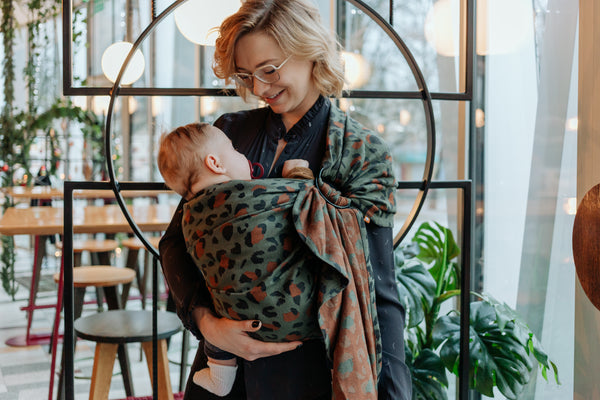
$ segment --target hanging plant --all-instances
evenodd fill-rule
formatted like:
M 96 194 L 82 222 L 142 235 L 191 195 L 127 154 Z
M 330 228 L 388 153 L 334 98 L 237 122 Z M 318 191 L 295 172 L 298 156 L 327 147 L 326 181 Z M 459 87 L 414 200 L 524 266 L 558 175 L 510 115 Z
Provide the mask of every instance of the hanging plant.
M 0 117 L 0 158 L 4 163 L 0 172 L 2 186 L 7 186 L 12 183 L 13 165 L 13 158 L 12 143 L 18 139 L 16 135 L 15 122 L 13 118 L 14 88 L 14 82 L 15 78 L 14 71 L 14 10 L 11 0 L 1 0 L 2 18 L 0 29 L 3 39 L 3 53 L 4 57 L 2 67 L 3 71 L 4 103 Z M 14 299 L 17 289 L 14 273 L 15 252 L 14 247 L 14 240 L 12 236 L 1 236 L 2 250 L 0 276 L 4 291 Z M 4 210 L 13 205 L 7 198 L 2 206 Z

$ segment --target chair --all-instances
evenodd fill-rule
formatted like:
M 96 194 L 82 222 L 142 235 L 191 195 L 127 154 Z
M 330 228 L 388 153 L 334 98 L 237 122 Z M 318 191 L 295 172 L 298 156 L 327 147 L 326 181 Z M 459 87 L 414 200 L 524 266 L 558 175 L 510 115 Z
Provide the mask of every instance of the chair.
M 89 399 L 94 400 L 106 400 L 108 396 L 114 363 L 118 347 L 127 343 L 141 343 L 147 361 L 151 382 L 153 378 L 152 317 L 152 311 L 146 310 L 113 310 L 80 318 L 74 321 L 75 334 L 79 337 L 96 343 L 95 353 Z M 167 356 L 167 339 L 182 330 L 182 326 L 176 314 L 171 312 L 158 312 L 157 325 L 157 372 L 158 400 L 174 400 L 169 371 L 169 364 Z

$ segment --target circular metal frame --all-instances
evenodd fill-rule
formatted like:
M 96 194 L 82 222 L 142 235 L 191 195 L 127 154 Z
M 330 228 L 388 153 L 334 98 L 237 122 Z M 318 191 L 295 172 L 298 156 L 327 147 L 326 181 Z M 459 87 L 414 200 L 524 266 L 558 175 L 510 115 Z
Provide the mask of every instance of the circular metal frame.
M 422 73 L 412 54 L 404 42 L 390 24 L 373 9 L 360 0 L 346 0 L 367 15 L 381 27 L 391 39 L 406 59 L 419 89 L 426 118 L 427 132 L 427 155 L 421 183 L 418 193 L 412 208 L 403 225 L 394 239 L 394 248 L 400 243 L 414 223 L 424 203 L 432 178 L 435 150 L 435 127 L 432 102 L 432 98 L 426 84 Z M 119 183 L 116 178 L 112 158 L 110 138 L 113 111 L 116 99 L 119 93 L 122 77 L 135 52 L 141 44 L 156 27 L 164 19 L 187 0 L 176 0 L 159 15 L 154 18 L 154 10 L 152 21 L 140 35 L 134 43 L 123 63 L 111 90 L 110 100 L 106 118 L 105 141 L 105 150 L 109 179 L 118 204 L 134 233 L 154 256 L 158 258 L 159 254 L 143 235 L 127 208 L 124 200 L 120 192 Z

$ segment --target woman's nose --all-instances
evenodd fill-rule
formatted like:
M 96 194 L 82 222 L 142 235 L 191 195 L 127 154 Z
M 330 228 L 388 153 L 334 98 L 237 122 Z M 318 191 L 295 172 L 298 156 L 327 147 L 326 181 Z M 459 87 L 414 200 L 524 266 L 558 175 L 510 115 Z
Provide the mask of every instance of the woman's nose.
M 258 97 L 262 97 L 263 95 L 270 86 L 270 84 L 266 83 L 263 82 L 255 78 L 253 80 L 253 94 Z

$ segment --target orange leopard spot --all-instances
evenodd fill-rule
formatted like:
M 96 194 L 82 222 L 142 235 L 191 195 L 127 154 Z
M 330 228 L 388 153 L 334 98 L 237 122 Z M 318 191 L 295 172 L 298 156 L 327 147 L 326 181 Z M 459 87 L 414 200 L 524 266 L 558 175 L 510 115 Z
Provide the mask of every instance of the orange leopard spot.
M 295 284 L 291 283 L 293 284 L 290 284 L 289 289 L 290 295 L 293 297 L 295 297 L 301 294 L 302 292 L 299 287 Z
M 233 309 L 228 307 L 227 312 L 230 317 L 230 319 L 237 320 L 241 320 L 241 318 L 237 312 Z
M 215 196 L 215 200 L 213 208 L 215 208 L 219 207 L 224 204 L 224 203 L 227 198 L 227 194 L 223 192 L 221 193 L 220 193 Z
M 286 335 L 284 339 L 286 341 L 292 341 L 301 340 L 303 337 L 301 335 L 295 334 L 288 334 L 290 335 Z
M 229 266 L 229 258 L 227 256 L 223 255 L 221 257 L 219 266 L 222 268 L 228 268 Z
M 235 215 L 237 217 L 245 215 L 248 213 L 247 208 L 243 207 L 242 209 L 241 207 Z
M 263 327 L 272 331 L 276 331 L 280 329 L 276 326 L 272 324 L 264 323 L 263 321 L 262 325 Z
M 255 245 L 261 241 L 264 237 L 264 235 L 261 228 L 257 226 L 257 227 L 254 228 L 251 233 L 251 244 L 254 245 Z
M 202 241 L 198 241 L 195 247 L 196 257 L 200 258 L 201 257 L 204 255 L 204 245 Z
M 268 273 L 272 273 L 277 267 L 277 263 L 275 262 L 268 262 L 267 265 L 267 271 Z
M 298 314 L 295 313 L 290 311 L 290 312 L 285 313 L 283 314 L 283 318 L 285 322 L 290 322 L 295 320 L 298 318 Z
M 254 298 L 257 302 L 261 302 L 262 301 L 267 297 L 267 293 L 265 291 L 258 287 L 256 287 L 251 290 L 251 293 Z
M 283 194 L 280 196 L 279 197 L 277 201 L 277 204 L 284 204 L 288 202 L 289 202 L 290 198 L 291 197 L 287 194 Z
M 247 271 L 242 275 L 246 276 L 249 280 L 254 281 L 258 279 L 258 277 L 255 272 L 251 271 Z
M 215 276 L 209 276 L 208 278 L 208 282 L 211 287 L 216 287 L 217 285 L 217 280 Z

